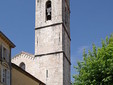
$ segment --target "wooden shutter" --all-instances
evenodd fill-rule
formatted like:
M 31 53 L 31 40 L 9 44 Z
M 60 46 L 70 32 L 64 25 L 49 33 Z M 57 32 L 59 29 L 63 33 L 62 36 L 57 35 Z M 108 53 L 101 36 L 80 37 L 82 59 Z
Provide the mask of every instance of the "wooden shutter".
M 6 84 L 9 85 L 10 85 L 10 70 L 7 70 L 6 79 Z
M 3 67 L 1 67 L 1 81 L 3 84 Z
M 0 83 L 1 81 L 1 70 L 2 66 L 0 64 Z
M 9 62 L 9 52 L 10 51 L 6 50 L 6 61 Z
M 2 59 L 4 62 L 5 58 L 5 49 L 2 45 Z
M 6 48 L 2 46 L 2 60 L 5 61 L 7 60 L 7 49 Z
M 6 69 L 3 69 L 3 83 L 6 83 Z
M 2 60 L 2 45 L 0 45 L 0 60 Z

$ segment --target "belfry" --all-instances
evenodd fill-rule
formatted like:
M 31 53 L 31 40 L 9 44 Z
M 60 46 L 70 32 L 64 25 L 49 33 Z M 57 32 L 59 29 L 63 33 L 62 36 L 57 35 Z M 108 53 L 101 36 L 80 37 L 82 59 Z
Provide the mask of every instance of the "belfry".
M 71 67 L 70 69 L 71 64 L 70 55 L 70 40 L 71 42 L 70 33 L 70 0 L 36 0 L 35 11 L 35 53 L 34 55 L 24 52 L 22 52 L 14 57 L 12 60 L 12 62 L 19 66 L 21 66 L 21 62 L 24 66 L 24 69 L 32 75 L 43 82 L 47 85 L 71 85 L 70 74 Z

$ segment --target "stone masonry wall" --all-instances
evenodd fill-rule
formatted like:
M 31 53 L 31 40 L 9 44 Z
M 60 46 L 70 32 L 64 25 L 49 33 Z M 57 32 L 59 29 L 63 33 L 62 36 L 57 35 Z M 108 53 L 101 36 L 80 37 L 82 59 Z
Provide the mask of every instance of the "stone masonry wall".
M 46 26 L 49 25 L 56 23 L 61 23 L 62 21 L 62 0 L 51 0 L 52 4 L 52 20 L 50 21 L 46 21 L 46 14 L 45 16 L 46 12 L 46 2 L 49 0 L 36 0 L 36 7 L 35 11 L 36 9 L 35 16 L 36 16 L 35 19 L 35 28 L 40 27 Z
M 57 25 L 49 27 L 48 27 L 36 30 L 35 33 L 35 55 L 37 55 L 49 53 L 55 52 L 62 51 L 62 25 Z
M 13 58 L 12 58 L 11 62 L 17 65 L 18 66 L 23 62 L 25 65 L 25 71 L 26 71 L 31 74 L 34 75 L 35 75 L 35 70 L 36 72 L 35 67 L 32 66 L 35 65 L 34 60 L 35 62 L 34 57 L 34 55 L 30 55 L 23 53 L 21 53 L 17 55 Z

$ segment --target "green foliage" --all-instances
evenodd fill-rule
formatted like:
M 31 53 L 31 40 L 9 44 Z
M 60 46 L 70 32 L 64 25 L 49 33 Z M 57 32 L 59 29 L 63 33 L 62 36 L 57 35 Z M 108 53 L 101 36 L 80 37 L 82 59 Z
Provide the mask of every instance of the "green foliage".
M 84 49 L 83 56 L 83 60 L 82 62 L 78 62 L 78 66 L 74 68 L 78 71 L 78 74 L 74 75 L 73 74 L 74 81 L 72 85 L 113 85 L 113 33 L 110 37 L 109 39 L 107 36 L 105 42 L 103 39 L 102 42 L 102 46 L 101 48 L 97 48 L 93 43 L 93 48 L 91 52 L 90 49 L 86 55 L 86 53 Z

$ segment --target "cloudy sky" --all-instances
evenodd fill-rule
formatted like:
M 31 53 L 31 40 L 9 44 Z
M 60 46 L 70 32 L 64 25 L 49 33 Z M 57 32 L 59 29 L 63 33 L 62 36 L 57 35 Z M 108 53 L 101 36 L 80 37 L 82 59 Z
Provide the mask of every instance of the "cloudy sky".
M 109 34 L 113 33 L 113 0 L 70 0 L 71 2 L 71 52 L 72 68 L 71 73 L 72 71 L 72 75 L 76 73 L 75 72 L 73 68 L 74 65 L 77 65 L 77 61 L 81 61 L 82 59 L 82 53 L 84 48 L 89 49 L 91 49 L 92 45 L 93 42 L 94 44 L 95 42 L 96 46 L 101 46 L 101 39 L 105 39 L 105 37 L 111 35 Z M 12 56 L 13 56 L 21 52 L 21 51 L 25 51 L 34 54 L 34 36 L 35 22 L 35 0 L 0 0 L 0 30 L 10 39 L 15 43 L 16 47 L 16 48 L 12 50 Z

